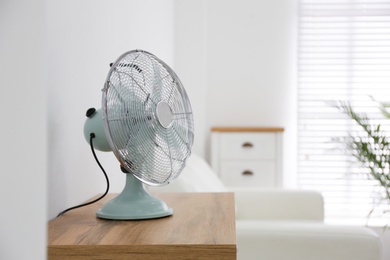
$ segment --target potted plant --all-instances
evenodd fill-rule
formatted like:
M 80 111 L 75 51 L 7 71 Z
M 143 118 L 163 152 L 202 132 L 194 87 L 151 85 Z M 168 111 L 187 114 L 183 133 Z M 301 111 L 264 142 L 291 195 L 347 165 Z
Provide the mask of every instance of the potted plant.
M 386 205 L 390 205 L 390 134 L 383 130 L 381 124 L 372 120 L 364 113 L 356 113 L 348 101 L 330 101 L 329 104 L 348 116 L 351 119 L 363 130 L 357 134 L 355 133 L 349 133 L 349 135 L 341 140 L 344 146 L 349 153 L 361 163 L 362 167 L 366 169 L 367 174 L 367 178 L 376 180 L 380 189 L 379 196 L 380 203 L 385 203 Z M 377 102 L 380 110 L 386 119 L 390 119 L 390 112 L 389 114 L 390 103 Z M 371 214 L 374 209 L 369 213 Z

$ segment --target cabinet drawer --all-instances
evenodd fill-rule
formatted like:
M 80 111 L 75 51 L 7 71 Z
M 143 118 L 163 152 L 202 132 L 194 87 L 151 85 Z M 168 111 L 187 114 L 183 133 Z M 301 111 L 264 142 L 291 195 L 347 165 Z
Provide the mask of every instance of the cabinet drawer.
M 221 162 L 221 172 L 220 176 L 222 180 L 227 186 L 234 187 L 272 187 L 276 185 L 276 170 L 275 163 L 271 162 Z
M 225 133 L 220 135 L 220 153 L 221 159 L 275 159 L 275 151 L 276 135 L 273 133 Z

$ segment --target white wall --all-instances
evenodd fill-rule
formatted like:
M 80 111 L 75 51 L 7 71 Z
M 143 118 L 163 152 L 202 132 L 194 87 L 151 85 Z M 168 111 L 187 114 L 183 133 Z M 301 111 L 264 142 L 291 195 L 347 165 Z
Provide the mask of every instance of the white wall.
M 47 41 L 49 100 L 49 186 L 49 218 L 52 218 L 63 209 L 78 204 L 99 193 L 104 192 L 105 184 L 103 175 L 92 157 L 89 145 L 83 138 L 83 126 L 85 119 L 85 111 L 90 107 L 100 107 L 101 99 L 101 90 L 108 72 L 109 64 L 124 52 L 133 49 L 144 49 L 153 53 L 168 64 L 173 65 L 173 4 L 171 0 L 149 0 L 145 1 L 125 0 L 106 1 L 86 0 L 82 1 L 72 0 L 70 1 L 47 1 Z M 123 186 L 124 174 L 120 172 L 118 163 L 112 153 L 97 153 L 109 175 L 111 182 L 110 192 L 119 192 Z
M 188 92 L 193 105 L 195 116 L 196 137 L 194 151 L 209 159 L 209 135 L 211 126 L 273 126 L 285 128 L 284 145 L 285 186 L 294 186 L 295 181 L 296 127 L 295 91 L 296 15 L 296 0 L 248 0 L 238 1 L 234 0 L 192 1 L 176 0 L 175 5 L 175 62 L 178 74 L 181 78 Z
M 46 132 L 46 87 L 44 77 L 44 1 L 23 1 L 1 0 L 0 5 L 0 76 L 1 80 L 0 87 L 1 91 L 0 98 L 1 123 L 0 132 L 2 138 L 0 154 L 0 246 L 0 259 L 14 260 L 25 259 L 45 259 L 46 251 L 46 178 L 47 174 L 46 159 L 47 145 Z
M 205 1 L 201 0 L 176 0 L 174 3 L 175 12 L 174 13 L 174 41 L 175 45 L 174 54 L 174 58 L 175 70 L 182 82 L 188 94 L 193 110 L 195 126 L 195 139 L 193 148 L 193 152 L 203 156 L 205 155 L 205 147 L 208 141 L 208 137 L 206 128 L 208 115 L 207 112 L 207 57 L 206 34 L 207 25 L 206 14 L 206 8 Z

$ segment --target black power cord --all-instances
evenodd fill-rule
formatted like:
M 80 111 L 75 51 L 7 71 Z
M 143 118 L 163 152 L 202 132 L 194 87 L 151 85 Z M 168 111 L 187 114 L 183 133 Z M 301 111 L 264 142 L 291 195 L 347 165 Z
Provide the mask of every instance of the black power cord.
M 107 185 L 105 193 L 98 198 L 92 201 L 75 206 L 67 209 L 58 214 L 57 217 L 58 217 L 71 210 L 86 206 L 94 203 L 100 200 L 106 196 L 109 190 L 109 186 L 110 186 L 108 177 L 104 169 L 100 163 L 96 155 L 93 145 L 93 138 L 95 138 L 95 134 L 91 132 L 90 137 L 90 145 L 92 153 L 97 163 L 105 176 Z

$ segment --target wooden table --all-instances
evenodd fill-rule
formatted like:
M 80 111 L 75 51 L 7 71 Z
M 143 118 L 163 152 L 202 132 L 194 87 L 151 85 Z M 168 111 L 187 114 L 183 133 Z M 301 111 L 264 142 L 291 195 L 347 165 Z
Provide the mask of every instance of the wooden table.
M 95 216 L 95 211 L 102 206 L 105 201 L 112 198 L 116 195 L 110 194 L 102 200 L 89 206 L 71 211 L 49 222 L 48 231 L 48 259 L 164 259 L 236 259 L 235 210 L 233 193 L 161 193 L 156 196 L 165 201 L 174 211 L 173 215 L 165 218 L 135 221 L 117 221 L 100 219 Z

